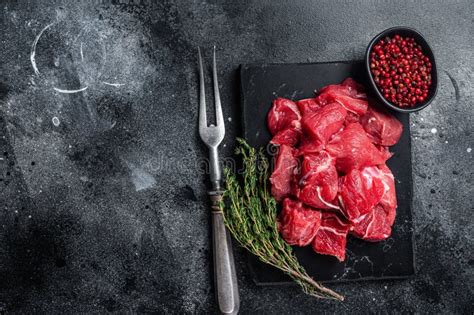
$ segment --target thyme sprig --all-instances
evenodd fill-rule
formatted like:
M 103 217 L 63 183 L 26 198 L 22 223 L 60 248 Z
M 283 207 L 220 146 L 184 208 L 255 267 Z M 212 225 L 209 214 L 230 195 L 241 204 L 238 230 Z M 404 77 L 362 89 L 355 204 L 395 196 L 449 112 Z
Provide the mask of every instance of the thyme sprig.
M 291 248 L 281 237 L 278 231 L 277 220 L 277 203 L 270 193 L 268 182 L 270 174 L 270 167 L 269 162 L 262 149 L 257 150 L 249 145 L 245 140 L 238 138 L 237 143 L 236 154 L 242 158 L 243 168 L 241 181 L 228 167 L 224 169 L 226 181 L 226 189 L 223 200 L 220 205 L 226 226 L 240 245 L 255 255 L 262 261 L 283 271 L 299 284 L 305 293 L 315 297 L 328 299 L 343 300 L 343 296 L 325 287 L 311 278 L 297 260 L 293 253 Z

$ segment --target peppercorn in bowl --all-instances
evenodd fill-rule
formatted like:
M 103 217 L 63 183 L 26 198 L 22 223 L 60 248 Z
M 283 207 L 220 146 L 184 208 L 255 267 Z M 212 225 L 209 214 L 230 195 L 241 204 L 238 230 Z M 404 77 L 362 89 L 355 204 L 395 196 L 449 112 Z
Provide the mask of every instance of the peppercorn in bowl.
M 435 59 L 432 49 L 422 35 L 416 30 L 405 27 L 393 27 L 382 32 L 373 38 L 366 51 L 365 61 L 370 83 L 376 96 L 387 106 L 396 111 L 407 113 L 418 111 L 429 105 L 435 97 L 437 90 L 437 75 Z

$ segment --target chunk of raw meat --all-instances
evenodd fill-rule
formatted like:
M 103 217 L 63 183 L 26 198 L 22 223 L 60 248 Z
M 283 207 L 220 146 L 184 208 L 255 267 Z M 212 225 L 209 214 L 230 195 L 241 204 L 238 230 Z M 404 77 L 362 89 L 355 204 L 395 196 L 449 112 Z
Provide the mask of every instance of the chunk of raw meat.
M 301 129 L 293 128 L 288 128 L 280 131 L 274 136 L 270 142 L 275 145 L 280 145 L 285 144 L 293 147 L 297 145 L 299 142 L 302 134 Z
M 327 255 L 335 256 L 341 263 L 345 258 L 346 238 L 351 225 L 345 222 L 335 213 L 324 212 L 326 213 L 323 213 L 320 227 L 312 243 L 312 247 L 317 253 Z
M 385 165 L 380 165 L 379 169 L 382 176 L 381 179 L 384 186 L 384 193 L 380 201 L 380 204 L 384 209 L 387 214 L 388 221 L 387 221 L 389 225 L 392 225 L 394 222 L 396 214 L 397 202 L 395 184 L 394 177 L 390 169 Z
M 298 197 L 302 202 L 310 206 L 321 209 L 339 209 L 338 205 L 333 205 L 332 201 L 336 198 L 338 190 L 338 175 L 335 166 L 335 161 L 326 151 L 322 151 L 316 154 L 305 155 L 301 166 L 301 177 L 299 181 L 299 185 L 301 188 Z
M 384 164 L 385 162 L 390 156 L 385 152 L 380 151 L 370 140 L 362 126 L 358 123 L 351 123 L 341 132 L 334 136 L 330 143 L 326 147 L 327 151 L 336 158 L 336 168 L 340 171 L 346 173 L 353 169 L 360 169 L 363 167 Z
M 296 169 L 298 164 L 298 160 L 294 155 L 294 149 L 287 145 L 283 144 L 279 146 L 279 152 L 278 152 L 273 172 L 270 178 L 270 181 L 272 185 L 271 190 L 273 196 L 277 201 L 281 201 L 285 197 L 289 195 L 291 191 L 291 181 Z
M 350 94 L 354 97 L 358 98 L 362 98 L 366 99 L 365 89 L 364 86 L 356 82 L 356 81 L 349 77 L 350 78 L 346 78 L 341 84 L 343 86 L 345 86 L 349 88 L 349 90 L 354 91 L 356 91 L 357 92 Z
M 359 238 L 370 241 L 378 241 L 383 240 L 389 237 L 391 233 L 391 227 L 393 224 L 395 219 L 397 203 L 396 196 L 394 179 L 390 170 L 386 165 L 382 165 L 376 170 L 373 168 L 368 168 L 368 171 L 374 176 L 380 178 L 384 187 L 384 192 L 379 204 L 375 206 L 373 210 L 357 219 L 356 219 L 351 231 L 351 234 Z
M 319 104 L 320 104 L 321 107 L 323 107 L 329 103 L 333 102 L 332 101 L 328 95 L 324 93 L 320 94 L 315 97 L 315 102 Z
M 380 241 L 388 238 L 391 234 L 391 224 L 389 223 L 389 219 L 388 214 L 381 205 L 376 205 L 372 211 L 362 216 L 358 221 L 359 222 L 354 223 L 351 230 L 351 234 L 359 238 L 363 239 L 367 241 Z
M 366 103 L 367 98 L 365 93 L 365 89 L 359 84 L 355 82 L 352 78 L 348 78 L 340 84 L 334 84 L 326 86 L 319 90 L 315 101 L 322 106 L 334 102 L 338 102 L 349 111 L 360 115 L 364 114 L 367 109 L 368 104 Z M 351 99 L 353 100 L 353 104 L 351 104 Z
M 324 149 L 325 145 L 319 142 L 314 140 L 308 136 L 304 134 L 301 138 L 300 146 L 298 148 L 298 155 L 312 154 L 317 153 Z
M 296 167 L 294 171 L 294 175 L 291 179 L 290 184 L 290 196 L 292 196 L 296 198 L 298 198 L 300 191 L 301 190 L 299 184 L 300 164 L 299 162 L 297 167 Z
M 326 144 L 330 137 L 341 128 L 344 122 L 347 112 L 343 107 L 336 103 L 332 103 L 325 106 L 316 112 L 307 115 L 303 117 L 302 122 L 302 126 L 304 130 L 309 134 L 312 139 L 322 144 Z
M 342 106 L 348 111 L 359 115 L 364 115 L 367 110 L 368 106 L 368 102 L 364 99 L 356 98 L 350 96 L 339 94 L 329 94 L 329 99 L 340 104 Z
M 343 95 L 358 99 L 366 99 L 366 94 L 359 90 L 360 86 L 352 79 L 349 78 L 345 80 L 340 84 L 336 84 L 328 85 L 319 90 L 319 95 L 327 94 L 327 95 L 332 97 L 337 94 L 338 95 Z
M 360 116 L 357 114 L 351 113 L 353 112 L 348 112 L 348 113 L 344 122 L 344 125 L 349 125 L 347 124 L 353 123 L 360 122 Z
M 297 105 L 302 116 L 304 116 L 310 113 L 316 112 L 318 110 L 322 107 L 320 103 L 319 104 L 315 98 L 309 98 L 307 99 L 303 99 L 296 102 Z
M 375 146 L 381 154 L 382 157 L 386 160 L 390 159 L 393 155 L 393 154 L 394 153 L 390 152 L 389 147 L 379 145 L 375 145 Z
M 352 80 L 344 81 L 345 84 L 335 85 L 329 85 L 320 90 L 320 94 L 316 98 L 317 102 L 324 104 L 335 102 L 339 103 L 342 106 L 348 111 L 359 115 L 363 115 L 367 111 L 368 105 L 365 93 L 362 93 L 357 90 L 357 83 L 351 79 Z
M 300 184 L 304 184 L 308 182 L 315 182 L 316 178 L 323 172 L 327 171 L 330 167 L 335 165 L 334 159 L 325 151 L 321 151 L 314 154 L 308 154 L 304 156 L 301 166 L 301 173 Z M 319 178 L 322 180 L 327 179 L 323 177 L 324 178 Z
M 391 146 L 396 144 L 400 138 L 403 130 L 402 124 L 393 116 L 387 112 L 376 108 L 370 107 L 364 116 L 361 117 L 361 123 L 368 134 L 372 139 L 374 143 L 381 145 L 387 146 Z
M 290 245 L 305 246 L 310 244 L 313 240 L 320 226 L 322 214 L 318 211 L 305 206 L 300 202 L 286 198 L 283 202 L 282 211 L 279 216 L 278 225 L 280 233 L 285 241 Z
M 381 179 L 382 175 L 377 167 L 369 167 L 361 170 L 352 170 L 340 180 L 340 200 L 344 216 L 352 222 L 356 222 L 362 216 L 370 212 L 380 201 L 385 191 L 384 185 Z
M 272 107 L 267 116 L 268 127 L 272 135 L 276 135 L 280 131 L 291 127 L 299 129 L 299 122 L 301 119 L 301 115 L 297 106 L 293 101 L 283 98 L 278 98 L 273 101 Z

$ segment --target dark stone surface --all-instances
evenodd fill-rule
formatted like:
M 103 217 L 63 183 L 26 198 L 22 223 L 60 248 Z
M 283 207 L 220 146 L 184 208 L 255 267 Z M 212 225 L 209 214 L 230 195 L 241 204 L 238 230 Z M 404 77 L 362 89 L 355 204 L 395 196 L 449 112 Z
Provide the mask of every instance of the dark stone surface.
M 412 115 L 412 151 L 414 182 L 414 228 L 417 265 L 416 277 L 407 281 L 362 282 L 331 286 L 348 297 L 345 303 L 316 300 L 305 295 L 296 287 L 256 287 L 249 276 L 244 253 L 238 249 L 237 257 L 242 313 L 387 312 L 457 313 L 473 311 L 473 194 L 472 172 L 473 81 L 473 5 L 471 1 L 417 1 L 317 2 L 259 1 L 197 2 L 184 0 L 151 2 L 125 1 L 80 1 L 2 2 L 0 17 L 0 137 L 0 311 L 54 313 L 115 311 L 119 312 L 206 313 L 215 312 L 210 261 L 209 213 L 206 204 L 205 179 L 199 162 L 206 152 L 197 135 L 196 46 L 205 47 L 208 61 L 211 45 L 217 44 L 222 98 L 227 126 L 224 155 L 229 156 L 235 135 L 239 133 L 240 110 L 237 71 L 240 63 L 329 61 L 362 59 L 368 41 L 381 30 L 396 25 L 412 26 L 424 34 L 434 49 L 439 69 L 439 90 L 437 98 L 429 108 Z M 40 31 L 54 22 L 38 42 L 35 59 L 40 75 L 35 75 L 30 61 L 32 44 Z M 60 89 L 88 88 L 82 93 L 66 94 L 55 91 L 53 87 Z M 113 87 L 103 82 L 124 84 Z

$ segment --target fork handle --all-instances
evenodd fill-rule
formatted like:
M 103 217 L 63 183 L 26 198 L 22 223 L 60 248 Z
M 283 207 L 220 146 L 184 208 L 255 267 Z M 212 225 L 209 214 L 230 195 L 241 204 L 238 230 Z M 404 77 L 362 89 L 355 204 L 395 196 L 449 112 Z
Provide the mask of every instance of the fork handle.
M 221 191 L 210 192 L 212 215 L 213 248 L 214 270 L 214 277 L 216 297 L 220 314 L 237 314 L 239 309 L 239 302 L 240 304 L 238 289 L 231 239 L 229 233 L 225 227 L 224 223 L 223 214 L 219 207 L 219 203 L 223 196 Z

